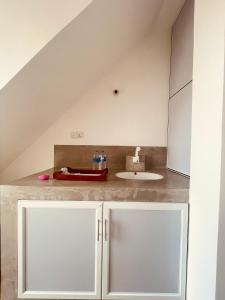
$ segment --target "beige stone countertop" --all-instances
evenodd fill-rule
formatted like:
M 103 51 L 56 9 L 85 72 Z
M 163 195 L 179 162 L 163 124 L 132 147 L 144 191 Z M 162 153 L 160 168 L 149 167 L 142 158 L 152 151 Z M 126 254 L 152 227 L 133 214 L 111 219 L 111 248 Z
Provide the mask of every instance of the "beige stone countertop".
M 8 185 L 2 185 L 2 199 L 9 199 L 10 195 L 15 199 L 36 199 L 57 200 L 108 201 L 131 201 L 176 202 L 187 203 L 189 196 L 189 178 L 186 177 L 165 169 L 150 170 L 153 172 L 163 175 L 163 179 L 157 180 L 131 180 L 121 179 L 115 176 L 115 172 L 109 172 L 107 181 L 100 182 L 96 181 L 69 181 L 55 180 L 51 178 L 47 181 L 41 181 L 36 178 L 40 174 L 47 174 L 52 175 L 53 169 L 45 171 L 29 176 L 16 181 Z M 16 193 L 16 195 L 11 193 Z

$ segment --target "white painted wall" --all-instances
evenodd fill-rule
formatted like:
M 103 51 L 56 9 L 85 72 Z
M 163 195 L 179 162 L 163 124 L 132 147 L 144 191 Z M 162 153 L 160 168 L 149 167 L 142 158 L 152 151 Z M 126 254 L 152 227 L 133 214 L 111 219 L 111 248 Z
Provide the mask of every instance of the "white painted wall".
M 53 148 L 54 144 L 82 144 L 127 145 L 160 146 L 166 146 L 167 139 L 168 106 L 169 84 L 170 58 L 170 40 L 171 34 L 170 30 L 160 32 L 155 31 L 141 42 L 139 46 L 129 53 L 125 58 L 115 65 L 112 71 L 102 80 L 76 101 L 72 107 L 56 122 L 34 143 L 21 154 L 1 175 L 1 181 L 11 180 L 53 167 Z M 75 140 L 70 138 L 70 130 L 83 130 L 85 135 L 83 139 Z M 118 96 L 113 96 L 113 89 L 117 88 L 120 92 Z
M 29 146 L 33 143 L 77 100 L 95 84 L 109 73 L 113 66 L 133 48 L 148 34 L 161 22 L 162 17 L 160 13 L 163 0 L 95 0 L 90 5 L 35 56 L 0 92 L 0 170 L 4 169 Z M 176 4 L 178 0 L 170 0 Z
M 224 52 L 225 4 L 224 0 L 195 0 L 194 49 L 193 89 L 192 124 L 191 176 L 190 197 L 190 220 L 189 243 L 188 272 L 187 300 L 212 300 L 216 299 L 217 249 L 218 241 L 219 209 L 220 205 L 222 138 L 223 96 L 224 76 Z
M 86 7 L 93 1 L 91 0 L 64 0 L 40 0 L 36 1 L 24 0 L 0 0 L 0 42 L 1 46 L 0 57 L 0 64 L 1 68 L 0 73 L 0 89 L 4 87 L 18 72 L 22 68 L 30 61 L 33 56 L 34 56 L 61 30 Z

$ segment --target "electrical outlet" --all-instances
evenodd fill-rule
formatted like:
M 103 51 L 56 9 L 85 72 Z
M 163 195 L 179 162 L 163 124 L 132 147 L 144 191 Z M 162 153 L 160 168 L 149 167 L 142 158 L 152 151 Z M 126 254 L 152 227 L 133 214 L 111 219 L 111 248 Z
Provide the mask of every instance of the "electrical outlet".
M 82 131 L 77 131 L 79 130 L 75 131 L 71 131 L 70 133 L 70 137 L 73 139 L 79 139 L 84 137 L 84 132 Z

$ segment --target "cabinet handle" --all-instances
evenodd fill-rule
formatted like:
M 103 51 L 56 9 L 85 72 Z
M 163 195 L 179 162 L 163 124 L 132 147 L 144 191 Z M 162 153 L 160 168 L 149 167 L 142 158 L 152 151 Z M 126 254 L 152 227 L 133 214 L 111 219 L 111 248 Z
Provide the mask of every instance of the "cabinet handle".
M 100 239 L 100 222 L 101 222 L 98 218 L 97 223 L 97 241 L 101 240 Z
M 105 229 L 105 233 L 104 238 L 106 242 L 107 240 L 107 219 L 105 219 L 104 221 L 105 225 L 104 223 L 105 227 L 104 225 Z

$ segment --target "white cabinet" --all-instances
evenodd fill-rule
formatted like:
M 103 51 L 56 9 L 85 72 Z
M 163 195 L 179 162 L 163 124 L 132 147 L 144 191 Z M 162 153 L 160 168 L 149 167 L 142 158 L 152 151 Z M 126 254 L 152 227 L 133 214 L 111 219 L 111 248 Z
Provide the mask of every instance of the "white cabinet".
M 192 80 L 193 58 L 193 31 L 194 9 L 194 0 L 186 0 L 184 5 L 173 27 L 172 38 L 171 68 L 170 85 L 169 113 L 168 136 L 168 145 L 167 167 L 171 169 L 189 176 L 190 174 L 190 162 L 191 140 L 191 120 L 192 98 Z
M 103 299 L 122 299 L 175 300 L 185 299 L 186 265 L 187 238 L 188 208 L 186 204 L 152 203 L 117 203 L 105 203 L 103 214 L 104 221 L 103 258 Z
M 102 247 L 101 236 L 102 202 L 87 202 L 65 201 L 60 202 L 52 201 L 19 201 L 18 208 L 18 298 L 55 299 L 101 299 L 101 251 Z
M 171 65 L 170 88 L 170 97 L 176 93 L 188 83 L 192 80 L 193 58 L 193 34 L 194 12 L 194 0 L 186 0 L 185 4 L 173 27 L 172 36 L 172 46 Z
M 188 212 L 188 204 L 159 203 L 102 202 L 51 201 L 31 201 L 21 200 L 18 205 L 18 298 L 55 299 L 116 299 L 181 300 L 185 300 L 186 260 Z
M 192 83 L 190 83 L 173 97 L 169 100 L 169 114 L 168 137 L 168 144 L 167 163 L 167 167 L 178 172 L 182 173 L 186 175 L 190 175 L 190 163 L 191 141 L 191 126 L 192 104 Z

